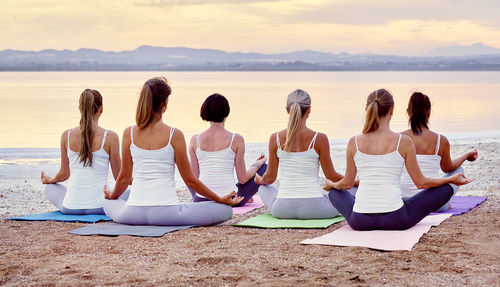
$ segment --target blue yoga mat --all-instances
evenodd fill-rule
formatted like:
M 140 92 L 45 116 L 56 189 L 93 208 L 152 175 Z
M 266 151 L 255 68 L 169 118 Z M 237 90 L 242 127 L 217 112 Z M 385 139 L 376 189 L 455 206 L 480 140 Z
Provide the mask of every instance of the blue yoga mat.
M 95 223 L 101 221 L 111 221 L 112 219 L 104 215 L 68 215 L 63 213 L 59 211 L 52 212 L 46 213 L 28 215 L 20 217 L 13 217 L 8 220 L 32 221 L 48 221 L 52 220 L 53 221 L 72 222 Z
M 480 204 L 487 200 L 487 196 L 455 196 L 451 201 L 451 208 L 445 211 L 439 212 L 435 212 L 435 214 L 447 213 L 451 213 L 453 215 L 460 215 L 468 212 L 476 207 Z
M 195 226 L 162 226 L 140 225 L 128 225 L 116 223 L 106 223 L 91 225 L 86 226 L 69 231 L 69 233 L 73 234 L 89 236 L 87 235 L 99 235 L 112 236 L 125 235 L 147 237 L 160 237 L 167 233 L 190 228 Z

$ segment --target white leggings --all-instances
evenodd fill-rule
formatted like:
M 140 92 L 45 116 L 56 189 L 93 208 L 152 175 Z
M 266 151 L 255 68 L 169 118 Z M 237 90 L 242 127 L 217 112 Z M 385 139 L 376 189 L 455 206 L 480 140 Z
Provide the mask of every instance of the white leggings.
M 83 209 L 68 209 L 63 206 L 63 201 L 66 194 L 67 189 L 64 185 L 60 184 L 46 184 L 45 189 L 45 194 L 47 199 L 57 208 L 64 214 L 79 215 L 101 214 L 105 214 L 103 208 Z
M 116 222 L 125 224 L 138 225 L 156 225 L 165 226 L 194 225 L 201 226 L 217 224 L 226 221 L 232 217 L 232 210 L 231 206 L 210 201 L 173 205 L 145 206 L 138 206 L 126 205 L 126 200 L 120 199 L 114 200 L 105 200 L 104 207 L 105 214 Z
M 332 218 L 338 215 L 339 213 L 332 204 L 327 194 L 320 198 L 276 198 L 278 191 L 273 185 L 261 185 L 258 192 L 262 200 L 266 206 L 271 212 L 272 216 L 277 218 L 298 219 L 313 219 Z

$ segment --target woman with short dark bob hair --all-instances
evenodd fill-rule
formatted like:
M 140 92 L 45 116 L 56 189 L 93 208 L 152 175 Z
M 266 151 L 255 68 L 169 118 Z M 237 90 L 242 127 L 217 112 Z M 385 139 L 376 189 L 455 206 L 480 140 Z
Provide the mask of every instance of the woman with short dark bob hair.
M 230 111 L 229 103 L 225 97 L 217 93 L 208 96 L 202 105 L 200 115 L 203 120 L 210 122 L 210 127 L 206 130 L 192 137 L 189 146 L 189 152 L 191 168 L 196 177 L 197 177 L 214 192 L 220 195 L 236 190 L 238 195 L 244 199 L 237 206 L 241 206 L 248 202 L 252 197 L 258 191 L 259 185 L 254 182 L 254 177 L 256 173 L 262 175 L 265 171 L 266 167 L 265 163 L 266 159 L 264 156 L 259 157 L 247 170 L 245 166 L 245 145 L 244 138 L 240 135 L 229 131 L 225 129 L 225 123 Z M 211 200 L 204 196 L 197 194 L 190 188 L 194 202 Z M 235 184 L 234 172 L 236 170 L 238 184 Z
M 365 123 L 362 134 L 351 138 L 348 143 L 346 154 L 346 171 L 345 176 L 342 180 L 335 182 L 327 180 L 324 189 L 330 191 L 329 196 L 332 203 L 346 219 L 349 225 L 356 230 L 403 230 L 412 227 L 431 212 L 435 211 L 448 201 L 454 193 L 450 184 L 461 185 L 471 182 L 460 172 L 449 177 L 439 178 L 430 178 L 423 175 L 418 166 L 413 142 L 409 136 L 395 133 L 390 128 L 390 122 L 393 113 L 394 103 L 392 95 L 386 89 L 380 89 L 370 93 L 367 99 Z M 417 187 L 425 189 L 408 199 L 402 199 L 400 182 L 402 172 L 405 165 L 410 176 Z M 352 187 L 357 173 L 359 177 L 359 184 L 355 198 L 346 190 Z
M 104 209 L 107 215 L 117 222 L 126 224 L 147 225 L 210 225 L 222 222 L 232 217 L 232 210 L 231 205 L 238 204 L 242 199 L 232 190 L 223 195 L 218 195 L 212 191 L 194 176 L 189 165 L 183 132 L 165 124 L 162 119 L 162 115 L 166 111 L 171 90 L 166 79 L 162 77 L 157 77 L 144 82 L 140 95 L 136 113 L 136 125 L 125 129 L 122 141 L 122 166 L 114 190 L 110 191 L 104 188 L 105 198 L 109 199 L 104 203 Z M 216 202 L 205 202 L 185 204 L 181 204 L 176 193 L 174 176 L 176 163 L 181 176 L 188 187 Z M 119 197 L 126 189 L 133 178 L 132 187 L 127 201 Z
M 428 96 L 420 92 L 414 92 L 411 96 L 409 100 L 407 111 L 409 118 L 410 129 L 401 133 L 408 136 L 412 139 L 415 146 L 417 161 L 420 168 L 424 176 L 431 177 L 441 177 L 440 172 L 443 171 L 445 178 L 456 173 L 463 173 L 462 163 L 466 160 L 471 161 L 475 161 L 478 156 L 477 150 L 470 151 L 454 159 L 450 157 L 450 145 L 448 139 L 443 135 L 438 134 L 430 130 L 428 126 L 431 112 L 431 103 Z M 405 168 L 401 180 L 402 194 L 403 198 L 409 198 L 421 191 L 414 183 Z M 451 199 L 446 203 L 440 207 L 438 211 L 443 211 L 450 208 Z M 452 184 L 453 190 L 455 195 L 459 187 Z

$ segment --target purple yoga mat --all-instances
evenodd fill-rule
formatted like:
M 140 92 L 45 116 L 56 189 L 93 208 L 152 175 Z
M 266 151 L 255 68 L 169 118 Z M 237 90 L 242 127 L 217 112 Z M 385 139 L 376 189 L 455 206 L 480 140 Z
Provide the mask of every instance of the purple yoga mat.
M 441 212 L 431 213 L 434 214 L 447 214 L 451 213 L 453 215 L 460 215 L 469 211 L 477 206 L 483 202 L 487 199 L 487 197 L 467 196 L 456 196 L 452 199 L 451 204 L 451 208 L 445 211 Z

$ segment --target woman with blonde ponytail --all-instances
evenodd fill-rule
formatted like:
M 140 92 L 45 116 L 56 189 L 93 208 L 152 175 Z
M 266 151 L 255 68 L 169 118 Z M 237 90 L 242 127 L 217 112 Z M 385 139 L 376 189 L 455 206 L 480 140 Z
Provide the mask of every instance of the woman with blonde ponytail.
M 186 145 L 183 133 L 178 129 L 168 126 L 163 122 L 162 115 L 166 111 L 171 90 L 166 79 L 162 77 L 156 77 L 145 82 L 141 91 L 136 112 L 136 125 L 125 129 L 122 140 L 122 166 L 113 192 L 104 187 L 104 193 L 106 200 L 104 207 L 105 213 L 116 222 L 127 224 L 142 225 L 210 225 L 222 222 L 232 217 L 232 209 L 230 205 L 238 204 L 243 198 L 239 197 L 234 190 L 222 195 L 216 194 L 201 182 L 193 173 L 187 156 Z M 174 176 L 175 172 L 175 164 L 187 186 L 199 194 L 214 201 L 199 202 L 186 204 L 181 204 L 176 192 Z M 133 182 L 128 199 L 121 197 L 131 181 L 133 176 Z
M 109 166 L 110 164 L 115 180 L 118 175 L 120 168 L 119 142 L 117 134 L 112 131 L 103 129 L 97 125 L 103 110 L 101 94 L 97 90 L 85 89 L 80 96 L 79 105 L 81 117 L 79 126 L 65 131 L 61 137 L 61 168 L 55 177 L 49 177 L 42 171 L 41 180 L 46 186 L 45 192 L 48 200 L 65 214 L 104 214 L 103 208 L 104 198 L 102 194 L 102 184 L 107 185 Z M 59 183 L 69 179 L 67 188 Z
M 336 182 L 344 177 L 336 172 L 331 161 L 329 140 L 325 134 L 316 132 L 306 127 L 306 122 L 311 110 L 311 99 L 308 93 L 302 90 L 296 90 L 288 95 L 286 107 L 289 117 L 287 129 L 283 130 L 271 135 L 269 142 L 269 165 L 263 176 L 255 175 L 255 182 L 260 184 L 259 193 L 264 203 L 274 217 L 281 218 L 301 219 L 328 218 L 335 217 L 338 213 L 322 190 L 319 181 L 319 170 L 320 164 L 326 178 Z M 276 179 L 279 167 L 280 171 L 279 190 L 271 185 Z
M 392 95 L 386 89 L 380 89 L 371 93 L 367 98 L 366 113 L 366 119 L 362 134 L 351 138 L 348 144 L 346 154 L 346 171 L 345 176 L 342 180 L 335 182 L 327 179 L 324 189 L 330 191 L 329 196 L 332 203 L 346 219 L 350 226 L 356 230 L 403 230 L 412 227 L 431 212 L 435 211 L 448 201 L 453 194 L 453 190 L 450 184 L 461 185 L 471 182 L 461 172 L 444 178 L 430 178 L 423 175 L 417 163 L 414 144 L 409 136 L 395 133 L 390 129 L 390 122 L 393 113 L 394 103 Z M 403 199 L 400 181 L 404 166 L 417 186 L 424 190 L 407 199 Z M 355 197 L 345 190 L 353 187 L 357 173 L 359 177 L 359 185 Z

